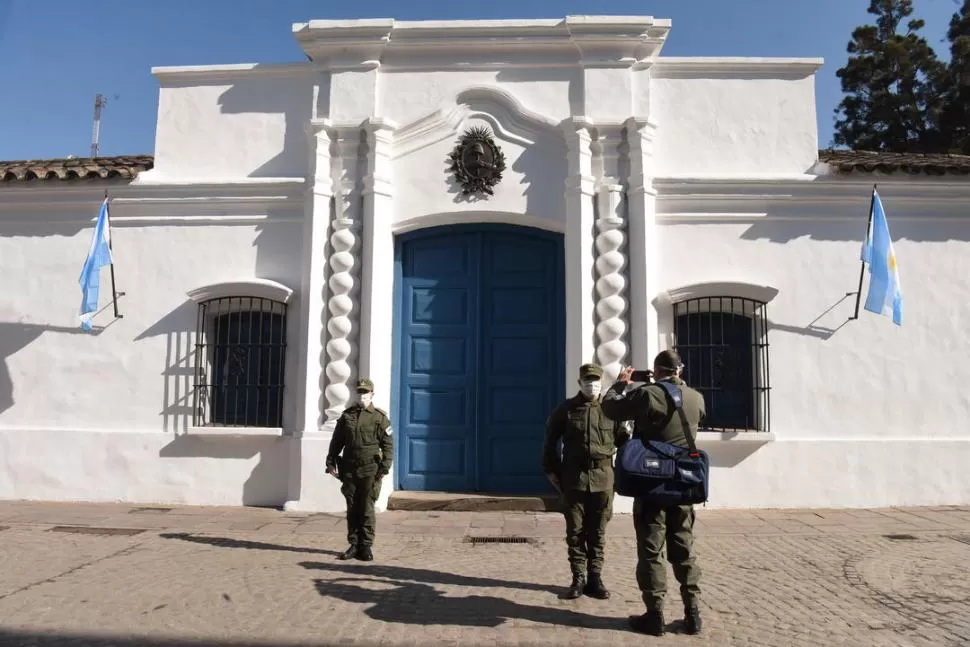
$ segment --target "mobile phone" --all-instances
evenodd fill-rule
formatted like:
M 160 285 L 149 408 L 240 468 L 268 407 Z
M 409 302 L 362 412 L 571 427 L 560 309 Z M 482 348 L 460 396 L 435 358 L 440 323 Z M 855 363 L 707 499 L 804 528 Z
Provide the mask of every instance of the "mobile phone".
M 633 370 L 631 377 L 631 381 L 636 382 L 647 382 L 651 381 L 652 377 L 652 371 L 648 370 Z

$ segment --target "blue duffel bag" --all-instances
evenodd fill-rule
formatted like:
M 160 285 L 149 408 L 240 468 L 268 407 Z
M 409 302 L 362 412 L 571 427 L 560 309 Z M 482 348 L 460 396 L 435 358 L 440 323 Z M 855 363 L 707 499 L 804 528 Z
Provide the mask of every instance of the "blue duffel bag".
M 704 503 L 708 500 L 709 458 L 706 452 L 698 450 L 682 407 L 682 393 L 676 385 L 662 381 L 655 383 L 664 388 L 670 403 L 674 405 L 681 418 L 690 447 L 686 448 L 659 441 L 643 441 L 639 438 L 633 438 L 622 445 L 616 454 L 615 469 L 615 492 L 623 496 L 636 497 L 649 507 L 664 507 Z

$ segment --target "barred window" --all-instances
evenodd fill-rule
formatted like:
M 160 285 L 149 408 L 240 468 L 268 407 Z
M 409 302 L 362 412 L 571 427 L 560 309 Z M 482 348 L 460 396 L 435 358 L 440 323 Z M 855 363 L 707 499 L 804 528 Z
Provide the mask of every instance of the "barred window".
M 272 299 L 244 296 L 214 298 L 199 302 L 198 309 L 195 351 L 196 381 L 194 387 L 193 426 L 226 426 L 282 428 L 286 337 L 286 304 Z
M 674 303 L 674 329 L 677 350 L 684 364 L 683 376 L 686 382 L 704 395 L 707 413 L 701 428 L 718 431 L 769 431 L 769 376 L 767 319 L 765 302 L 737 297 L 703 297 Z

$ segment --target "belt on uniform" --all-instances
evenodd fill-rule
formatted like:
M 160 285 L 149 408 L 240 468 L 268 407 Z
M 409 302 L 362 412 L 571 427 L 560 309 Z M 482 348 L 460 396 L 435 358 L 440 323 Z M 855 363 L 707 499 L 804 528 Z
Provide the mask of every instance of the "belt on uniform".
M 588 469 L 594 469 L 612 466 L 612 458 L 596 458 L 594 459 L 578 460 L 570 461 L 570 465 L 577 468 Z

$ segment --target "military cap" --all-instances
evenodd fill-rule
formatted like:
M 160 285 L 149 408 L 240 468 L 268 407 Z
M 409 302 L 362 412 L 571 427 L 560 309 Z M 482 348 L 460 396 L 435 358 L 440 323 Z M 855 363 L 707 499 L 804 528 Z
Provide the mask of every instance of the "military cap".
M 374 388 L 373 382 L 369 379 L 365 378 L 360 378 L 357 382 L 356 389 L 358 393 L 369 392 L 373 392 Z
M 585 378 L 590 377 L 598 379 L 602 378 L 603 372 L 602 368 L 596 364 L 588 363 L 580 366 L 580 377 Z

